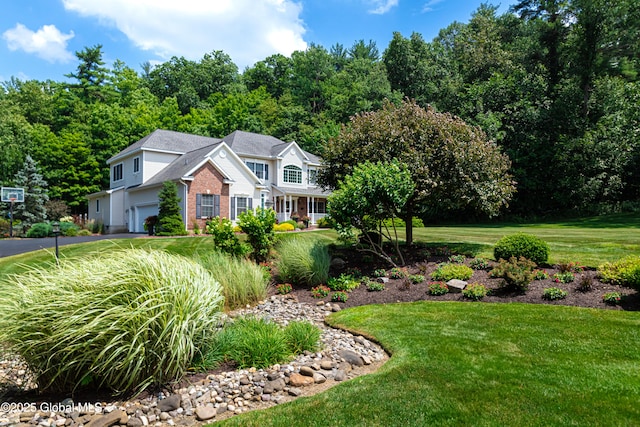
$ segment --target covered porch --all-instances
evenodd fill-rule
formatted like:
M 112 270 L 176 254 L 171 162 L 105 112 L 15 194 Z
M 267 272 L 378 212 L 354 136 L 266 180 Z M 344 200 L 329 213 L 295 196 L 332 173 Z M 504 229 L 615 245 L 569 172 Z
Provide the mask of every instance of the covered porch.
M 273 190 L 272 195 L 272 199 L 273 207 L 276 212 L 278 222 L 282 222 L 287 220 L 296 215 L 300 218 L 309 217 L 309 224 L 316 225 L 318 220 L 327 216 L 327 197 L 330 192 L 325 192 L 318 188 L 308 189 L 287 188 L 272 186 Z

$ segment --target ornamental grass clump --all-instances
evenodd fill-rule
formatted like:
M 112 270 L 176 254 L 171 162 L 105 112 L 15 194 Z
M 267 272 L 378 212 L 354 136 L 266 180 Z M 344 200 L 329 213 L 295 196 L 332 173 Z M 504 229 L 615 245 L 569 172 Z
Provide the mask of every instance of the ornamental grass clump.
M 198 257 L 198 262 L 209 271 L 216 280 L 221 284 L 223 292 L 225 305 L 227 309 L 233 309 L 246 306 L 248 304 L 253 304 L 266 298 L 270 279 L 270 274 L 264 267 L 256 264 L 246 259 L 233 256 L 217 251 L 213 251 Z
M 302 238 L 285 239 L 279 243 L 277 247 L 278 258 L 276 264 L 279 276 L 282 281 L 303 285 L 316 286 L 327 282 L 329 275 L 329 271 L 331 259 L 327 245 L 317 240 Z
M 125 249 L 74 260 L 65 260 L 9 277 L 0 282 L 0 341 L 23 358 L 34 375 L 40 391 L 71 392 L 85 385 L 95 389 L 106 389 L 116 392 L 140 391 L 152 384 L 164 384 L 182 377 L 195 358 L 206 345 L 208 338 L 218 325 L 222 313 L 223 299 L 221 286 L 208 271 L 189 259 L 160 251 Z

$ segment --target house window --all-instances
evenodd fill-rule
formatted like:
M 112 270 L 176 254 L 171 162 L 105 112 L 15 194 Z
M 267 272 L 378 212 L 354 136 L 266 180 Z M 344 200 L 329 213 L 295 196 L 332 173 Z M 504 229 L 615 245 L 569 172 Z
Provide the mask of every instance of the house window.
M 204 194 L 196 194 L 196 218 L 212 218 L 220 215 L 220 195 Z
M 100 213 L 100 200 L 98 199 L 96 199 L 96 213 Z
M 139 157 L 135 157 L 133 160 L 133 173 L 139 173 L 140 171 L 140 159 Z
M 252 198 L 246 197 L 232 197 L 231 202 L 231 219 L 233 220 L 237 219 L 240 214 L 250 209 L 253 209 L 252 202 Z
M 257 162 L 246 162 L 247 167 L 260 179 L 263 180 L 267 180 L 269 179 L 268 168 L 268 164 L 261 163 Z
M 113 176 L 113 181 L 119 181 L 123 179 L 123 165 L 124 164 L 120 163 L 113 167 L 112 178 Z
M 285 183 L 302 184 L 302 170 L 298 167 L 293 165 L 289 165 L 284 167 L 283 172 L 283 180 Z
M 324 201 L 315 201 L 313 207 L 312 205 L 312 209 L 313 213 L 326 213 L 326 202 Z
M 308 183 L 312 185 L 315 185 L 317 182 L 317 169 L 309 169 L 308 174 Z

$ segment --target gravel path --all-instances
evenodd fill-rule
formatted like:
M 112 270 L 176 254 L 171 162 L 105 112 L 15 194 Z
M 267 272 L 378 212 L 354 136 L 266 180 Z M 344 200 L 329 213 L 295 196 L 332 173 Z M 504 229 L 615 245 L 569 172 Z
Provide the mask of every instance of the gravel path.
M 251 315 L 268 318 L 283 325 L 295 320 L 310 320 L 322 329 L 322 350 L 316 353 L 306 353 L 287 364 L 277 365 L 267 369 L 248 369 L 191 377 L 191 381 L 158 393 L 126 401 L 99 402 L 68 398 L 50 402 L 21 402 L 12 391 L 33 388 L 27 368 L 18 357 L 10 357 L 1 350 L 0 373 L 0 427 L 11 426 L 27 427 L 80 426 L 183 426 L 200 425 L 252 410 L 264 408 L 322 391 L 341 382 L 375 370 L 387 360 L 388 356 L 381 347 L 363 337 L 329 327 L 324 324 L 325 316 L 340 308 L 333 304 L 321 304 L 300 303 L 292 296 L 273 296 L 255 307 L 234 312 L 229 316 Z

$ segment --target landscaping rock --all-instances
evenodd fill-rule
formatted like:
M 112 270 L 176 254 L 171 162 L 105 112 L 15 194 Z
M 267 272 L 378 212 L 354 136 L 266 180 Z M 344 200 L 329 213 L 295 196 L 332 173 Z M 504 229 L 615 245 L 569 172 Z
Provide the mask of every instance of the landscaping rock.
M 342 350 L 338 353 L 340 357 L 341 357 L 347 362 L 355 366 L 363 366 L 364 362 L 361 356 L 353 351 L 349 350 Z
M 162 412 L 170 412 L 180 407 L 181 402 L 181 398 L 179 394 L 175 394 L 159 401 L 158 400 L 157 408 Z
M 311 368 L 307 366 L 301 366 L 299 372 L 301 375 L 306 376 L 313 377 L 314 375 L 314 370 Z
M 451 279 L 446 283 L 449 289 L 449 292 L 454 293 L 460 293 L 466 287 L 467 283 L 467 282 L 457 279 Z
M 294 373 L 290 377 L 290 385 L 293 387 L 302 387 L 314 384 L 314 380 L 313 377 L 304 376 L 299 374 Z
M 198 406 L 195 411 L 196 419 L 200 421 L 204 421 L 209 420 L 215 417 L 216 413 L 216 409 L 214 407 L 210 406 Z
M 128 421 L 128 416 L 125 412 L 121 410 L 117 410 L 105 415 L 97 415 L 92 418 L 86 425 L 86 427 L 108 427 L 112 426 L 116 424 L 126 424 Z

